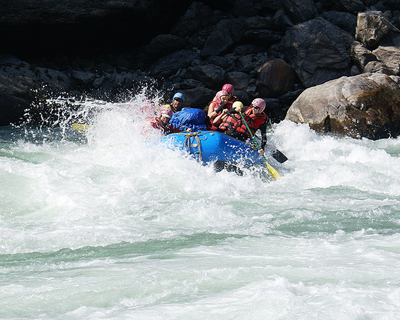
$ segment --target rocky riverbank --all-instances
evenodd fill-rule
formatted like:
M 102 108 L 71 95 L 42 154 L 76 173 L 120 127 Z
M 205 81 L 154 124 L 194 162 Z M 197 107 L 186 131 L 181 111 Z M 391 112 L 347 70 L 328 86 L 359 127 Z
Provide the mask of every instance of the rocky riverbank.
M 73 96 L 83 96 L 112 101 L 126 99 L 146 85 L 163 93 L 167 102 L 176 90 L 185 93 L 187 106 L 204 108 L 224 83 L 233 83 L 236 94 L 246 105 L 255 97 L 263 97 L 267 102 L 267 111 L 273 121 L 289 120 L 308 123 L 314 130 L 374 139 L 400 135 L 400 109 L 399 69 L 400 53 L 399 8 L 395 0 L 342 0 L 338 1 L 288 0 L 183 1 L 174 1 L 167 5 L 158 0 L 134 1 L 120 0 L 94 4 L 90 1 L 71 1 L 65 4 L 49 1 L 10 1 L 0 5 L 0 40 L 4 45 L 0 52 L 0 126 L 18 122 L 35 101 L 45 105 L 47 97 L 63 93 Z

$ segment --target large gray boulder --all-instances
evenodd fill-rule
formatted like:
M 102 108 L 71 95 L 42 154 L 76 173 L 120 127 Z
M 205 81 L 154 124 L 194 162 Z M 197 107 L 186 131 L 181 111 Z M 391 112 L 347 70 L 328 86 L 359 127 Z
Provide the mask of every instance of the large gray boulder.
M 293 103 L 287 112 L 286 119 L 299 123 L 308 123 L 311 128 L 319 132 L 329 132 L 358 138 L 365 137 L 371 139 L 377 139 L 391 137 L 397 137 L 400 133 L 400 96 L 399 77 L 376 73 L 371 75 L 367 73 L 351 77 L 342 77 L 305 90 Z

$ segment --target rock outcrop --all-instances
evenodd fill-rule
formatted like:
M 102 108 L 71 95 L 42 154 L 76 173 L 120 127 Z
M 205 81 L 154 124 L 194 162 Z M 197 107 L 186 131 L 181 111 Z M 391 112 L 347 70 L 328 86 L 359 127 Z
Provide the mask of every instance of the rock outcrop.
M 305 90 L 296 100 L 287 112 L 286 119 L 299 123 L 308 123 L 311 128 L 319 132 L 327 132 L 345 135 L 357 138 L 366 137 L 370 139 L 376 139 L 399 136 L 400 130 L 400 78 L 396 76 L 390 76 L 378 73 L 367 73 L 356 76 L 339 78 Z
M 302 93 L 336 79 L 349 79 L 364 74 L 390 75 L 394 79 L 399 75 L 400 39 L 398 2 L 394 0 L 322 0 L 244 0 L 188 1 L 136 0 L 104 1 L 75 0 L 62 3 L 55 0 L 14 0 L 0 3 L 0 54 L 6 54 L 0 61 L 0 125 L 17 122 L 32 102 L 52 94 L 66 93 L 114 101 L 134 93 L 145 85 L 153 86 L 157 92 L 163 92 L 167 102 L 178 89 L 186 95 L 186 105 L 203 108 L 226 82 L 235 86 L 235 94 L 246 104 L 256 97 L 265 98 L 268 104 L 266 110 L 272 121 L 277 122 L 294 113 Z M 374 130 L 346 125 L 348 129 L 334 131 L 334 120 L 330 122 L 331 131 L 356 136 L 381 137 L 387 134 L 398 135 L 396 121 L 376 120 L 367 119 L 366 123 L 373 123 Z M 365 94 L 356 94 L 360 100 L 375 91 L 367 85 Z M 390 106 L 394 112 L 397 101 L 395 92 Z M 320 105 L 321 111 L 313 110 L 317 115 L 325 113 L 326 106 Z M 397 90 L 389 85 L 384 91 L 389 96 L 389 90 Z M 323 130 L 329 127 L 325 116 Z M 295 121 L 304 121 L 299 118 L 291 117 Z

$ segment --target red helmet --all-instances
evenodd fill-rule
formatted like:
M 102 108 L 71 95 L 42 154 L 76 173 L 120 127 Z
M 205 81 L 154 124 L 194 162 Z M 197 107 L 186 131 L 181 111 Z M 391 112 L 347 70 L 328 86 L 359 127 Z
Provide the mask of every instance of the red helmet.
M 234 88 L 232 84 L 226 84 L 224 85 L 223 85 L 222 89 L 223 91 L 227 91 L 228 93 L 232 93 L 233 95 L 234 91 Z
M 253 100 L 251 104 L 252 106 L 259 107 L 260 112 L 263 112 L 266 106 L 266 103 L 264 99 L 260 98 L 257 98 Z

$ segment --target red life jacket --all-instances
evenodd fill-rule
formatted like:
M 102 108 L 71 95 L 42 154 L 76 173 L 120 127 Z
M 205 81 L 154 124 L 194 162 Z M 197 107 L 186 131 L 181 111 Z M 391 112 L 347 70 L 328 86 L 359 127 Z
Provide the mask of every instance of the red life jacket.
M 250 133 L 249 133 L 245 123 L 244 123 L 242 118 L 241 118 L 240 114 L 231 114 L 223 120 L 223 121 L 219 126 L 218 130 L 227 132 L 228 134 L 236 131 L 249 137 L 251 137 Z M 257 114 L 252 114 L 252 108 L 248 107 L 242 114 L 244 117 L 252 133 L 254 134 L 262 124 L 266 121 L 267 117 L 264 112 Z
M 214 119 L 211 119 L 207 117 L 207 129 L 210 130 L 214 130 L 214 131 L 218 130 L 218 125 L 215 125 L 214 123 Z M 217 101 L 214 100 L 209 103 L 209 104 L 214 103 L 214 110 L 216 113 L 216 110 L 221 106 L 221 102 L 219 105 Z M 227 110 L 229 111 L 231 108 L 233 104 L 233 102 L 229 101 L 225 104 L 227 105 Z M 219 112 L 218 112 L 216 116 L 218 116 L 223 112 L 221 111 Z

